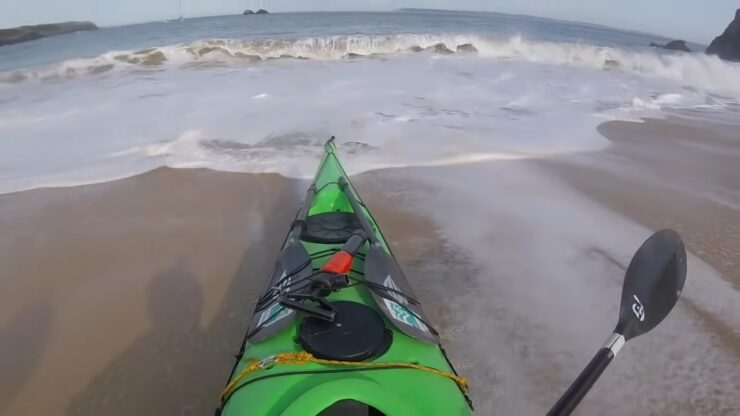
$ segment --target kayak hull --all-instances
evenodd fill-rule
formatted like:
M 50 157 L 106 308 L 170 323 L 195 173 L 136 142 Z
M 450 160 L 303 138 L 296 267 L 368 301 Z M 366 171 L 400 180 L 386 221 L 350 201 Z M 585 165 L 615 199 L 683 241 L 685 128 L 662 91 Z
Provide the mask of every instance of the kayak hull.
M 230 385 L 219 409 L 222 415 L 260 415 L 289 416 L 322 415 L 338 403 L 350 401 L 367 405 L 371 414 L 409 416 L 420 415 L 471 415 L 472 410 L 460 379 L 456 375 L 439 342 L 436 333 L 416 302 L 377 223 L 350 182 L 336 155 L 332 138 L 326 145 L 326 150 L 306 199 L 289 231 L 269 286 L 259 303 L 230 379 Z M 346 359 L 285 363 L 275 359 L 276 355 L 305 352 L 305 327 L 309 319 L 305 313 L 284 307 L 278 300 L 269 301 L 273 293 L 284 293 L 308 282 L 344 244 L 336 238 L 347 231 L 341 227 L 359 227 L 371 234 L 355 255 L 348 275 L 350 284 L 325 296 L 325 300 L 333 305 L 351 301 L 369 308 L 380 318 L 389 341 L 379 355 L 360 360 Z M 319 224 L 320 232 L 310 235 L 305 231 L 316 224 L 315 218 L 341 218 L 344 212 L 351 220 L 336 226 Z M 358 331 L 345 338 L 349 342 L 360 342 L 368 334 Z

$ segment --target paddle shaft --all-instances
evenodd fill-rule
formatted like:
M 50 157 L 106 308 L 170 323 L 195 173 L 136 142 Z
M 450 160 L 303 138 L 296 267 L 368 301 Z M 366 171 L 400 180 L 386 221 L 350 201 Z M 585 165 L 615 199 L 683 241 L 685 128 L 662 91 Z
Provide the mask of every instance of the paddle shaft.
M 601 375 L 613 359 L 614 354 L 610 348 L 602 347 L 596 354 L 555 405 L 547 414 L 549 416 L 566 416 L 571 414 Z
M 376 236 L 372 226 L 367 218 L 367 215 L 354 194 L 353 190 L 346 179 L 344 177 L 340 177 L 339 184 L 347 197 L 349 202 L 357 217 L 371 244 L 376 244 L 379 242 L 377 236 Z
M 290 232 L 288 236 L 288 240 L 294 239 L 298 239 L 305 225 L 305 220 L 311 207 L 311 204 L 314 198 L 316 193 L 316 189 L 315 184 L 312 184 L 306 192 L 306 196 L 293 224 Z

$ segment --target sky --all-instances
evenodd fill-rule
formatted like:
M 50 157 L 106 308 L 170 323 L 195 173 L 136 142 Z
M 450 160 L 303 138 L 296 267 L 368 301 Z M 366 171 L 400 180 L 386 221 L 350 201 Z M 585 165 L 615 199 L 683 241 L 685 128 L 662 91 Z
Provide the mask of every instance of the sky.
M 740 7 L 739 0 L 505 0 L 153 0 L 0 0 L 0 28 L 12 27 L 21 25 L 73 20 L 90 20 L 101 26 L 110 26 L 176 18 L 180 1 L 184 17 L 193 17 L 241 13 L 245 8 L 256 9 L 262 7 L 274 12 L 289 11 L 371 10 L 391 10 L 404 7 L 416 7 L 450 9 L 495 11 L 593 23 L 624 29 L 641 31 L 706 44 L 722 32 L 732 19 L 736 8 Z

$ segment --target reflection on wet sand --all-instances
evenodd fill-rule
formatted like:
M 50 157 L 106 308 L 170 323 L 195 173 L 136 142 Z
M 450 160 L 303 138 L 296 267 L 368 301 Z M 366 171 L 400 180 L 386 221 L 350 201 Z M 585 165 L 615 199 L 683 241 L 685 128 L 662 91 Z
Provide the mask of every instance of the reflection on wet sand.
M 51 311 L 48 304 L 41 303 L 30 305 L 19 312 L 4 326 L 0 328 L 0 378 L 0 413 L 4 413 L 6 407 L 15 396 L 26 384 L 33 373 L 38 368 L 43 352 L 48 346 L 48 341 L 50 333 L 52 320 Z

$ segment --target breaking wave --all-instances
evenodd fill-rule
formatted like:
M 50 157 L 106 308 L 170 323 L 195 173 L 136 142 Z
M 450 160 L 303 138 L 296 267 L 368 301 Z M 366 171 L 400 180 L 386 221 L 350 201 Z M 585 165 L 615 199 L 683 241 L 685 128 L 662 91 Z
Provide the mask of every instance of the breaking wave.
M 503 38 L 469 35 L 400 34 L 378 36 L 350 35 L 284 40 L 267 39 L 262 40 L 209 39 L 189 43 L 130 51 L 111 51 L 94 58 L 68 60 L 51 66 L 0 72 L 0 82 L 12 83 L 35 79 L 40 80 L 99 74 L 117 70 L 171 67 L 193 67 L 228 64 L 232 62 L 255 62 L 273 59 L 337 60 L 420 53 L 449 55 L 474 54 L 483 57 L 519 60 L 547 64 L 565 65 L 602 70 L 624 71 L 671 80 L 690 86 L 725 93 L 740 93 L 740 64 L 726 62 L 710 55 L 637 51 L 580 43 L 564 43 L 528 40 L 520 36 Z

